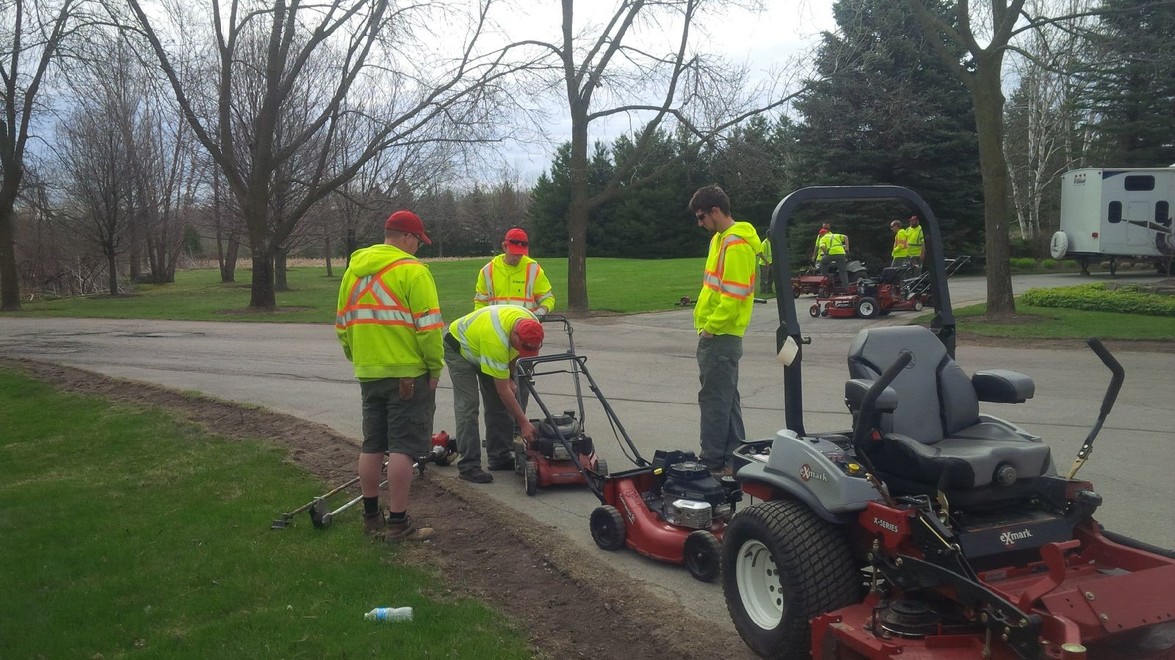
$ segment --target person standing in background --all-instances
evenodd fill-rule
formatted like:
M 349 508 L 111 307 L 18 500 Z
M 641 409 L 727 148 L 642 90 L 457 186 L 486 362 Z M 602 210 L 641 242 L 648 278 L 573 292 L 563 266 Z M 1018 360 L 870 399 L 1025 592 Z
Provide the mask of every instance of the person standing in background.
M 772 251 L 768 229 L 764 233 L 764 238 L 761 244 L 761 248 L 758 254 L 759 266 L 759 290 L 761 294 L 769 294 L 773 292 L 773 276 L 772 263 L 773 265 Z
M 518 227 L 507 232 L 502 244 L 503 253 L 495 257 L 479 271 L 474 298 L 474 310 L 493 305 L 509 304 L 523 306 L 540 317 L 554 310 L 555 300 L 551 285 L 540 264 L 528 256 L 529 241 L 526 232 Z
M 907 263 L 907 234 L 900 220 L 893 220 L 890 224 L 890 228 L 894 235 L 894 239 L 893 246 L 891 250 L 891 267 L 900 268 L 905 267 Z

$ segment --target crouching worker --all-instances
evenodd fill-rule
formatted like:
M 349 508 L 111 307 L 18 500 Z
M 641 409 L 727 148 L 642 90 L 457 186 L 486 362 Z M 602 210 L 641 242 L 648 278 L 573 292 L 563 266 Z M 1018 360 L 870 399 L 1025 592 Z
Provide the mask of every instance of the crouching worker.
M 421 245 L 431 244 L 418 215 L 401 209 L 386 220 L 384 243 L 355 251 L 351 257 L 340 287 L 336 323 L 337 335 L 361 385 L 363 441 L 358 461 L 358 472 L 364 509 L 363 532 L 371 538 L 389 542 L 428 539 L 433 529 L 416 527 L 407 514 L 413 461 L 429 451 L 435 408 L 435 392 L 443 366 L 442 321 L 435 283 L 428 268 L 414 257 Z M 387 456 L 388 518 L 380 511 L 378 498 L 385 451 Z
M 534 313 L 521 306 L 511 305 L 497 305 L 480 308 L 452 322 L 444 339 L 444 356 L 452 383 L 458 450 L 459 478 L 475 483 L 490 483 L 494 477 L 482 469 L 479 424 L 479 393 L 485 408 L 487 463 L 489 470 L 514 470 L 513 431 L 516 424 L 521 435 L 529 441 L 535 440 L 536 430 L 527 418 L 518 400 L 516 384 L 513 378 L 517 358 L 537 355 L 544 338 L 544 329 Z

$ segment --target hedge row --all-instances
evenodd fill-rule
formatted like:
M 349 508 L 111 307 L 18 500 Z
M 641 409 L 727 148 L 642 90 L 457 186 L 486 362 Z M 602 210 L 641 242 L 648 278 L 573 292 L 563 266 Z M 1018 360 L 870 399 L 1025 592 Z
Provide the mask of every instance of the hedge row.
M 1032 288 L 1023 293 L 1020 300 L 1023 304 L 1042 307 L 1063 308 L 1156 316 L 1175 316 L 1175 297 L 1139 291 L 1136 286 L 1124 286 L 1108 291 L 1103 282 L 1082 285 L 1056 288 Z

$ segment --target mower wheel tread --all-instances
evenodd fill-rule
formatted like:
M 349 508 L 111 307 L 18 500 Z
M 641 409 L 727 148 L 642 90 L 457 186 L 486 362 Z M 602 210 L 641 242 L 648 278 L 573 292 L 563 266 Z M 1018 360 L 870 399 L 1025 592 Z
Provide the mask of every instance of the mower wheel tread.
M 593 510 L 589 520 L 591 534 L 598 547 L 605 550 L 612 551 L 619 550 L 625 546 L 626 531 L 623 517 L 617 509 L 610 505 L 602 505 Z
M 537 494 L 538 480 L 538 472 L 536 462 L 529 460 L 525 462 L 524 473 L 524 485 L 526 496 L 533 496 Z
M 751 505 L 735 516 L 725 531 L 721 570 L 726 603 L 737 630 L 751 649 L 764 657 L 777 658 L 808 657 L 811 643 L 810 618 L 858 602 L 861 596 L 857 570 L 844 531 L 819 517 L 806 504 L 793 500 L 777 500 Z M 756 622 L 743 602 L 756 596 L 739 593 L 740 569 L 749 565 L 740 563 L 740 557 L 754 548 L 760 549 L 773 565 L 765 573 L 778 581 L 779 594 L 764 586 L 759 598 L 769 593 L 782 610 L 779 620 L 771 626 L 762 626 L 763 617 L 771 618 L 768 612 L 759 611 L 760 623 Z M 749 577 L 744 569 L 742 579 Z
M 687 536 L 683 546 L 683 562 L 690 573 L 693 577 L 703 582 L 712 582 L 719 576 L 721 567 L 721 542 L 710 532 L 706 530 L 697 530 L 692 532 Z
M 596 458 L 596 467 L 595 471 L 598 475 L 603 476 L 608 476 L 609 472 L 607 463 L 605 459 L 601 458 Z

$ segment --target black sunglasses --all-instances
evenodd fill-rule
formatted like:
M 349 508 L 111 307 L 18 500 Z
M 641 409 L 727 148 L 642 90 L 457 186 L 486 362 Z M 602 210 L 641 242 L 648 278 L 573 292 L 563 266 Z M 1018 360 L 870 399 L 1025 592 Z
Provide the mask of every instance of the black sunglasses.
M 511 239 L 507 242 L 512 245 L 525 247 L 528 246 L 528 241 L 519 240 Z

